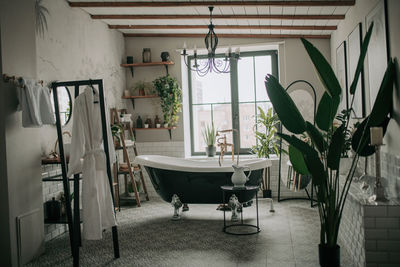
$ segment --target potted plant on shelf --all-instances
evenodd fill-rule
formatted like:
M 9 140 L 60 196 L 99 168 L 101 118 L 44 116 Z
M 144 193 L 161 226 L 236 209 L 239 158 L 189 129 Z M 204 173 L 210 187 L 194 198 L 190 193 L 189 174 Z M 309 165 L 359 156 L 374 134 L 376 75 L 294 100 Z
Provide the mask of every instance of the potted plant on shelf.
M 207 145 L 206 150 L 206 155 L 209 157 L 214 157 L 216 153 L 216 148 L 215 144 L 216 140 L 216 133 L 214 125 L 214 123 L 211 123 L 211 125 L 206 125 L 206 127 L 202 129 L 202 134 L 204 141 L 206 144 Z
M 172 126 L 176 126 L 179 118 L 177 114 L 181 111 L 182 103 L 182 92 L 177 80 L 177 79 L 169 75 L 161 77 L 154 80 L 153 83 L 155 89 L 157 93 L 160 98 L 164 121 L 164 127 Z
M 314 66 L 325 89 L 324 93 L 319 103 L 316 118 L 317 129 L 312 123 L 305 121 L 293 101 L 275 77 L 268 74 L 265 82 L 268 95 L 281 122 L 292 135 L 278 134 L 289 143 L 289 156 L 295 170 L 301 174 L 311 174 L 314 188 L 316 193 L 321 227 L 320 231 L 319 260 L 321 266 L 340 266 L 340 248 L 337 244 L 339 229 L 343 210 L 359 157 L 374 154 L 375 148 L 369 145 L 370 127 L 382 127 L 385 132 L 390 119 L 393 115 L 393 107 L 392 98 L 394 75 L 394 62 L 390 60 L 370 115 L 359 125 L 352 137 L 352 147 L 355 152 L 350 169 L 345 178 L 343 186 L 339 185 L 340 162 L 342 151 L 345 141 L 345 133 L 349 126 L 349 112 L 346 112 L 346 119 L 336 130 L 333 126 L 333 121 L 337 112 L 342 90 L 338 81 L 330 65 L 318 50 L 306 39 L 301 40 Z M 352 98 L 351 104 L 348 111 L 352 110 L 355 93 L 373 27 L 373 23 L 369 29 L 362 44 L 360 55 L 353 81 L 350 87 Z M 311 146 L 294 135 L 299 134 L 307 133 L 311 140 Z
M 114 142 L 114 146 L 116 147 L 120 147 L 121 146 L 120 141 L 120 134 L 123 130 L 123 125 L 121 124 L 114 124 L 112 125 L 111 126 L 111 130 Z
M 259 114 L 257 120 L 255 127 L 263 129 L 255 132 L 256 135 L 257 145 L 255 145 L 251 148 L 251 152 L 255 154 L 260 158 L 270 158 L 271 155 L 275 155 L 279 156 L 280 151 L 279 147 L 279 143 L 280 139 L 277 135 L 277 126 L 279 123 L 278 115 L 273 113 L 273 108 L 269 108 L 265 113 L 262 108 L 258 107 Z M 271 198 L 272 194 L 270 187 L 270 174 L 269 169 L 265 168 L 264 171 L 264 175 L 262 183 L 263 197 L 266 198 Z M 282 152 L 286 152 L 283 149 Z
M 142 81 L 137 81 L 139 82 L 136 82 L 133 88 L 133 95 L 144 96 L 146 95 L 146 89 L 147 85 L 146 82 Z

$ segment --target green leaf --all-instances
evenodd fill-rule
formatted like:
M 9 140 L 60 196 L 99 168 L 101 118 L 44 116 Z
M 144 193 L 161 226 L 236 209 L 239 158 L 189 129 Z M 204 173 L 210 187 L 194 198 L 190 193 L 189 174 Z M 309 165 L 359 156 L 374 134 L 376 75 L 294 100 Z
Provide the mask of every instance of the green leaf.
M 318 107 L 315 119 L 317 125 L 321 130 L 328 131 L 331 126 L 334 119 L 340 102 L 340 98 L 338 97 L 333 97 L 333 98 L 326 92 L 325 92 L 322 97 L 318 105 Z
M 311 138 L 313 142 L 319 151 L 322 153 L 325 151 L 326 143 L 323 138 L 322 134 L 320 132 L 314 125 L 307 121 L 306 124 L 307 132 Z
M 286 128 L 288 130 L 293 133 L 298 134 L 302 133 L 306 130 L 305 121 L 293 101 L 281 85 L 280 85 L 278 80 L 272 75 L 267 75 L 265 83 L 267 92 L 269 97 L 278 116 L 282 123 Z
M 390 59 L 381 84 L 374 104 L 371 112 L 370 117 L 369 125 L 374 126 L 381 124 L 384 119 L 386 118 L 387 114 L 393 114 L 393 86 L 395 75 L 395 70 L 394 63 L 392 59 Z
M 366 56 L 367 51 L 369 43 L 373 28 L 373 24 L 372 22 L 368 30 L 361 47 L 360 54 L 355 73 L 353 80 L 350 87 L 350 94 L 354 94 L 356 90 L 359 77 L 363 68 L 365 56 Z
M 320 79 L 324 86 L 327 93 L 331 96 L 340 97 L 341 93 L 341 88 L 339 83 L 330 65 L 323 55 L 322 55 L 318 49 L 313 46 L 310 42 L 303 38 L 301 40 L 316 69 Z
M 318 155 L 317 151 L 308 144 L 294 136 L 295 135 L 290 136 L 285 134 L 279 134 L 279 136 L 297 149 L 303 154 L 304 160 L 308 169 L 312 176 L 313 182 L 317 185 L 321 185 L 326 179 L 326 175 L 324 167 Z
M 375 147 L 369 145 L 370 135 L 370 127 L 383 127 L 383 133 L 385 134 L 389 122 L 392 115 L 393 109 L 393 95 L 393 85 L 396 74 L 395 71 L 394 64 L 392 59 L 390 59 L 377 96 L 370 115 L 366 118 L 364 120 L 358 127 L 352 138 L 352 146 L 353 150 L 357 152 L 357 148 L 360 146 L 358 154 L 362 156 L 367 156 L 372 155 L 375 151 Z M 366 128 L 363 138 L 361 139 L 364 128 Z
M 289 157 L 293 167 L 295 171 L 303 175 L 307 175 L 310 174 L 310 173 L 307 168 L 303 155 L 300 151 L 293 146 L 291 145 L 289 145 Z
M 368 156 L 373 155 L 375 152 L 375 147 L 370 145 L 370 128 L 371 126 L 367 125 L 369 117 L 369 115 L 357 128 L 355 132 L 352 137 L 351 145 L 353 150 L 361 156 L 365 157 Z M 382 127 L 383 129 L 383 135 L 385 135 L 390 119 L 389 117 L 386 117 L 382 123 L 381 124 L 372 126 L 372 127 Z M 364 129 L 365 128 L 365 132 L 363 137 L 361 141 L 361 139 Z M 361 143 L 360 148 L 359 146 L 360 142 Z M 359 147 L 358 152 L 357 150 L 358 146 Z
M 278 133 L 279 136 L 286 141 L 291 145 L 292 145 L 305 155 L 309 155 L 318 156 L 318 155 L 317 151 L 308 144 L 295 136 L 294 135 L 290 136 L 282 133 Z
M 306 156 L 305 159 L 306 164 L 312 176 L 313 183 L 316 185 L 323 185 L 327 179 L 326 173 L 324 167 L 324 166 L 321 161 L 318 157 L 312 157 Z
M 327 159 L 327 163 L 328 167 L 332 170 L 338 170 L 339 166 L 342 149 L 344 144 L 345 140 L 344 132 L 345 126 L 343 123 L 339 128 L 337 128 L 333 135 L 331 140 L 332 140 L 330 145 L 329 148 Z

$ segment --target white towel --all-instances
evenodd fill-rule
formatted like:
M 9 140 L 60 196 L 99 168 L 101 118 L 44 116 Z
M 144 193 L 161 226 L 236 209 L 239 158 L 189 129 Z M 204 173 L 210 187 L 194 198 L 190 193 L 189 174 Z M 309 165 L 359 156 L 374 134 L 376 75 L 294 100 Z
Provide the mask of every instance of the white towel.
M 18 89 L 19 105 L 17 109 L 22 111 L 22 124 L 24 128 L 33 127 L 40 127 L 44 124 L 53 124 L 55 123 L 52 106 L 50 100 L 48 89 L 47 87 L 44 87 L 39 84 L 33 79 L 23 78 L 21 85 Z
M 54 110 L 52 104 L 50 100 L 50 92 L 48 87 L 41 86 L 43 87 L 39 88 L 41 89 L 40 100 L 40 112 L 43 125 L 44 124 L 49 124 L 53 125 L 56 121 L 55 122 Z

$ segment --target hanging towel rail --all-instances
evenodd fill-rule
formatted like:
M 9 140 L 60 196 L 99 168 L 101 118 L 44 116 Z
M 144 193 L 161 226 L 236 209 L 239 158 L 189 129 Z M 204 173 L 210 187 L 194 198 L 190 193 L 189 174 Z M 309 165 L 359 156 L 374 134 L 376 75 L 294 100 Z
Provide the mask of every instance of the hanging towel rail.
M 22 79 L 22 77 L 10 76 L 6 74 L 4 74 L 2 75 L 3 79 L 3 82 L 7 83 L 10 82 L 14 82 L 18 81 Z M 38 80 L 37 82 L 41 84 L 43 86 L 44 81 L 42 80 Z
M 74 201 L 74 216 L 72 216 L 72 207 L 71 209 L 69 182 L 67 175 L 67 169 L 66 158 L 64 152 L 63 137 L 60 118 L 58 98 L 56 89 L 59 87 L 64 87 L 71 86 L 75 88 L 75 99 L 79 94 L 79 90 L 80 86 L 86 86 L 97 85 L 99 90 L 99 96 L 102 127 L 104 150 L 106 157 L 107 174 L 109 179 L 112 199 L 114 200 L 112 181 L 112 175 L 110 163 L 110 158 L 107 134 L 104 95 L 103 82 L 100 78 L 96 80 L 82 80 L 78 81 L 56 82 L 52 83 L 53 94 L 55 107 L 59 151 L 61 164 L 64 189 L 64 194 L 66 198 L 66 204 L 67 218 L 70 235 L 70 240 L 74 266 L 79 266 L 80 227 L 79 201 Z M 119 259 L 119 250 L 117 226 L 113 226 L 112 229 L 113 244 L 114 250 L 114 257 Z M 74 191 L 77 196 L 76 200 L 78 199 L 79 191 L 79 174 L 74 174 Z

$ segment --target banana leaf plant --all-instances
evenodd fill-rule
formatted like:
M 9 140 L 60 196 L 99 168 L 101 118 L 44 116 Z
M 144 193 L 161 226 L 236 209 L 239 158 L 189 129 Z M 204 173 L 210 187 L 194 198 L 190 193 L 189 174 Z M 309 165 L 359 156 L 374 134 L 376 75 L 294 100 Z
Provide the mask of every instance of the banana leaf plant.
M 293 135 L 280 134 L 281 138 L 289 143 L 289 156 L 294 169 L 302 175 L 311 175 L 318 202 L 319 215 L 321 227 L 320 232 L 320 244 L 332 248 L 336 247 L 340 224 L 343 210 L 359 157 L 373 154 L 375 151 L 374 147 L 369 146 L 369 127 L 383 127 L 385 132 L 393 111 L 392 99 L 394 75 L 394 65 L 392 60 L 390 59 L 375 102 L 370 115 L 360 124 L 352 137 L 352 147 L 355 152 L 350 170 L 346 177 L 342 187 L 339 186 L 339 174 L 341 154 L 345 143 L 346 135 L 349 125 L 349 117 L 338 127 L 333 127 L 333 121 L 337 113 L 342 89 L 330 65 L 317 48 L 312 45 L 309 41 L 302 39 L 303 44 L 309 56 L 324 87 L 325 91 L 318 105 L 316 116 L 316 127 L 311 123 L 305 120 L 288 94 L 273 75 L 267 75 L 265 83 L 268 95 L 279 118 L 285 127 Z M 353 81 L 350 87 L 350 93 L 352 98 L 349 110 L 353 108 L 354 96 L 362 69 L 373 27 L 373 23 L 369 28 L 361 47 L 361 51 Z M 306 143 L 295 135 L 307 134 L 311 140 L 311 144 Z

